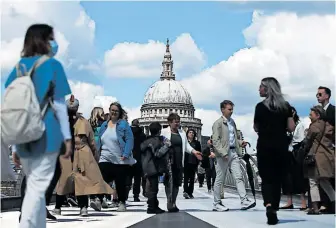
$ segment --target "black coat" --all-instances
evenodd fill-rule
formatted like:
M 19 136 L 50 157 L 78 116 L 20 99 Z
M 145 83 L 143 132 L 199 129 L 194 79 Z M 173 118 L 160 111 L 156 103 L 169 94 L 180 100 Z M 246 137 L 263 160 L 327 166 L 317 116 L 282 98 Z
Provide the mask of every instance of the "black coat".
M 194 154 L 190 154 L 185 152 L 185 161 L 184 159 L 185 166 L 189 164 L 195 165 L 197 166 L 199 162 L 197 158 Z M 199 141 L 195 140 L 191 142 L 190 143 L 191 147 L 195 149 L 197 151 L 201 151 L 201 145 Z
M 140 165 L 141 161 L 141 150 L 140 145 L 146 140 L 146 136 L 143 132 L 142 128 L 141 128 L 137 126 L 132 126 L 131 128 L 133 133 L 134 139 L 133 154 L 134 159 L 136 159 L 139 163 Z
M 167 168 L 169 153 L 168 155 L 169 147 L 164 144 L 163 141 L 163 137 L 159 136 L 155 136 L 147 139 L 141 144 L 141 163 L 143 171 L 145 177 L 149 176 L 158 175 L 162 175 L 162 174 L 167 172 L 168 170 L 168 166 Z

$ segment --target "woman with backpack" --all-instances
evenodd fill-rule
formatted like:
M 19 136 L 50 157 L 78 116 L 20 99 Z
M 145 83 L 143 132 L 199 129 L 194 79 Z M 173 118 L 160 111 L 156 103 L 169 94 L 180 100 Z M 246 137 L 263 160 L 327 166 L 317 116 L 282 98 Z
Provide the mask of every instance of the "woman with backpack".
M 72 152 L 71 134 L 69 128 L 67 109 L 65 103 L 65 96 L 71 93 L 70 87 L 67 80 L 62 64 L 53 57 L 57 54 L 58 46 L 55 40 L 53 28 L 45 24 L 34 24 L 28 28 L 25 36 L 23 48 L 20 61 L 12 71 L 9 76 L 5 84 L 6 91 L 4 98 L 4 105 L 2 108 L 2 127 L 6 127 L 6 134 L 3 138 L 10 139 L 8 135 L 12 132 L 10 126 L 22 127 L 22 132 L 16 132 L 18 137 L 13 144 L 14 149 L 13 160 L 16 165 L 21 165 L 27 179 L 27 186 L 22 208 L 22 215 L 20 225 L 21 228 L 46 228 L 46 206 L 45 193 L 53 177 L 57 160 L 62 143 L 65 142 L 66 148 L 63 158 L 69 158 Z M 36 132 L 26 130 L 32 127 L 37 127 L 40 131 L 42 137 L 32 140 L 22 140 L 36 137 Z M 10 106 L 12 109 L 12 114 L 13 118 L 4 122 L 3 119 L 9 116 L 3 116 L 3 112 L 9 110 Z M 13 93 L 31 97 L 31 100 L 25 99 L 14 101 Z M 28 110 L 28 115 L 22 116 L 17 113 L 23 110 Z M 17 82 L 25 82 L 27 86 L 22 90 L 22 84 Z M 29 115 L 30 113 L 38 114 L 41 112 L 42 115 Z M 25 103 L 22 101 L 27 101 L 32 103 Z M 17 99 L 21 99 L 19 95 Z M 29 121 L 29 125 L 25 124 Z

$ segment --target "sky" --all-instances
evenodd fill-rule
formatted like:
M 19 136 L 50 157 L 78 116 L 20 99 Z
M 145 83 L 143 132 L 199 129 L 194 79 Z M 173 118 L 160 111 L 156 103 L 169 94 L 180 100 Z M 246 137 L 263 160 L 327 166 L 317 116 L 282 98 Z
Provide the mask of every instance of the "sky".
M 106 111 L 112 101 L 118 100 L 128 111 L 130 120 L 140 117 L 140 108 L 146 91 L 160 77 L 166 39 L 170 39 L 175 76 L 190 93 L 196 110 L 195 115 L 203 122 L 202 135 L 210 135 L 213 122 L 220 116 L 219 103 L 226 98 L 235 102 L 234 118 L 238 128 L 242 130 L 246 140 L 250 141 L 254 148 L 257 136 L 252 129 L 255 105 L 261 100 L 258 93 L 259 81 L 264 77 L 272 76 L 277 78 L 287 99 L 297 110 L 302 119 L 308 125 L 309 108 L 317 103 L 315 96 L 317 87 L 321 85 L 328 86 L 334 93 L 336 70 L 336 26 L 334 2 L 253 2 L 249 1 L 215 2 L 95 2 L 65 1 L 35 2 L 26 0 L 19 2 L 2 1 L 1 10 L 1 86 L 3 95 L 3 85 L 10 71 L 19 59 L 25 33 L 28 26 L 34 23 L 47 23 L 55 27 L 55 35 L 60 48 L 56 58 L 63 63 L 73 94 L 80 100 L 80 110 L 87 118 L 94 106 L 102 106 Z

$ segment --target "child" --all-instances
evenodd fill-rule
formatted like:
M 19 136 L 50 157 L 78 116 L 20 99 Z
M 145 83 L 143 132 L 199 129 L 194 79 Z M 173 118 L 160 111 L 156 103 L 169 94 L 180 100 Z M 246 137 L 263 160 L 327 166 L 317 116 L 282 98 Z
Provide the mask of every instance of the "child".
M 149 125 L 151 136 L 147 139 L 141 144 L 141 158 L 143 171 L 148 183 L 148 190 L 147 195 L 148 199 L 147 203 L 148 205 L 147 214 L 160 214 L 166 211 L 159 208 L 159 202 L 157 198 L 159 183 L 159 178 L 163 173 L 167 172 L 167 161 L 168 151 L 171 144 L 169 140 L 164 138 L 165 137 L 160 136 L 162 127 L 160 123 L 154 122 Z

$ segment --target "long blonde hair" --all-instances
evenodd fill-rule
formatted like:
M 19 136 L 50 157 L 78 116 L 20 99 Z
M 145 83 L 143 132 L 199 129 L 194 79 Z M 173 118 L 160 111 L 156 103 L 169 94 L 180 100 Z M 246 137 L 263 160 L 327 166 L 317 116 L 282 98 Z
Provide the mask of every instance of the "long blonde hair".
M 281 86 L 279 82 L 276 79 L 272 77 L 268 77 L 263 79 L 262 79 L 261 83 L 266 89 L 266 94 L 267 94 L 265 99 L 263 102 L 265 105 L 269 110 L 274 109 L 277 111 L 280 110 L 285 110 L 285 112 L 288 108 L 288 103 L 287 103 L 281 90 Z
M 93 128 L 97 127 L 99 123 L 97 122 L 100 120 L 104 120 L 104 112 L 103 108 L 99 107 L 94 107 L 91 113 L 91 114 L 89 121 L 90 125 L 91 123 L 92 128 Z

